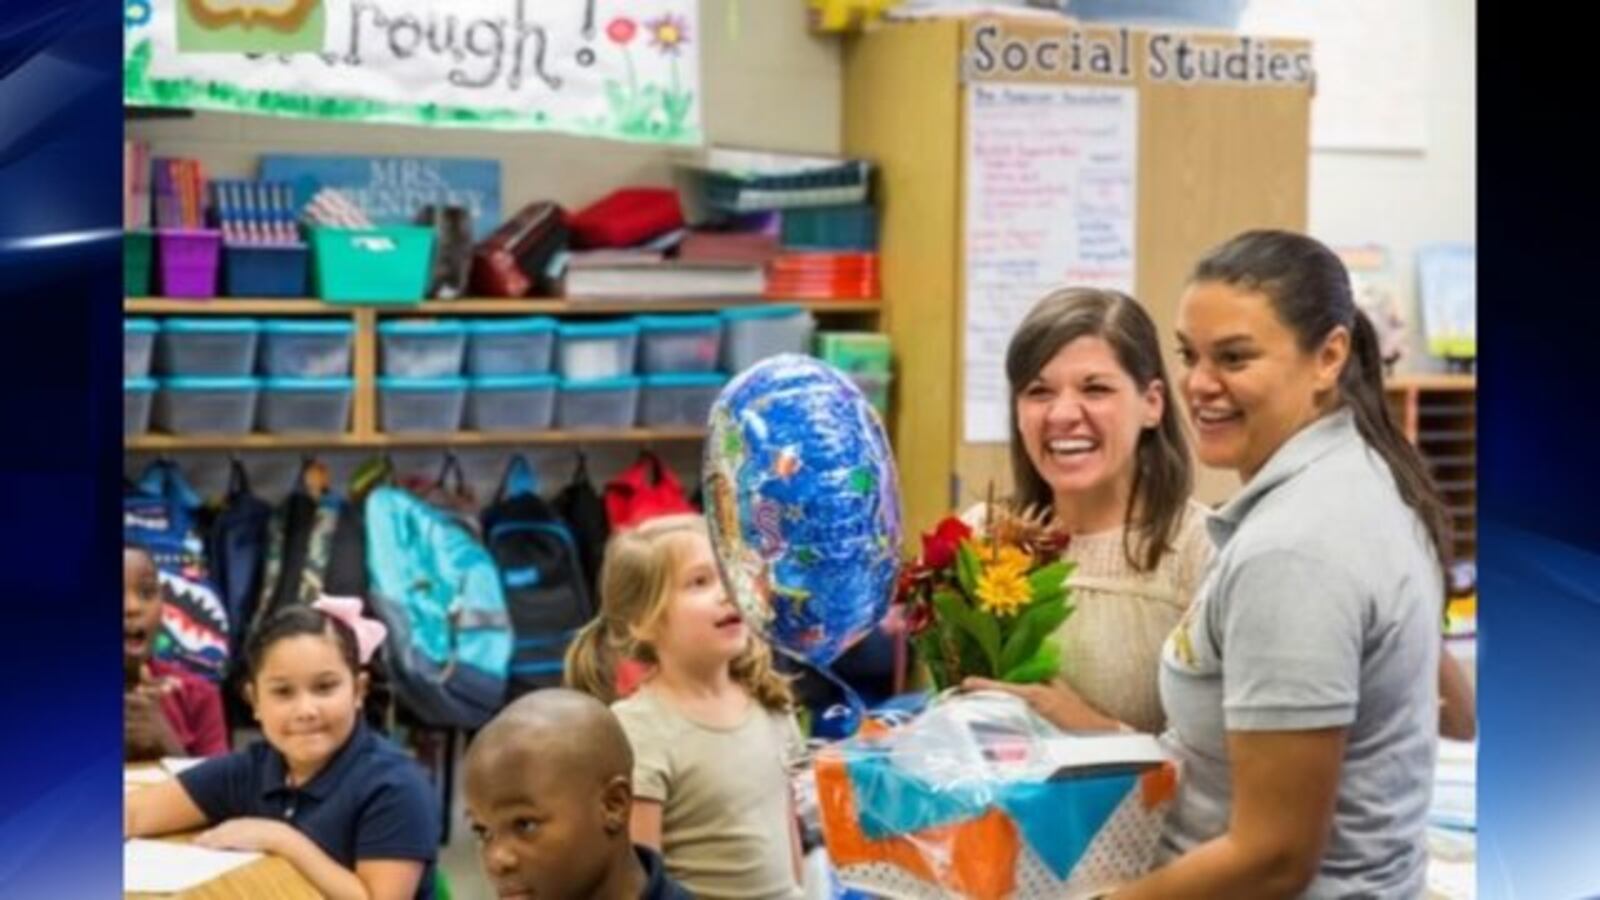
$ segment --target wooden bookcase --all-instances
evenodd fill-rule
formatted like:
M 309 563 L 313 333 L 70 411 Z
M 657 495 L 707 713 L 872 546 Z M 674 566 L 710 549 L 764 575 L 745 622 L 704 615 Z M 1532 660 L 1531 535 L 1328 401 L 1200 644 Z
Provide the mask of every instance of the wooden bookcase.
M 1475 560 L 1477 555 L 1477 481 L 1476 382 L 1472 375 L 1411 375 L 1392 378 L 1386 389 L 1391 408 L 1409 439 L 1420 449 L 1449 512 L 1452 527 L 1453 555 L 1456 560 Z

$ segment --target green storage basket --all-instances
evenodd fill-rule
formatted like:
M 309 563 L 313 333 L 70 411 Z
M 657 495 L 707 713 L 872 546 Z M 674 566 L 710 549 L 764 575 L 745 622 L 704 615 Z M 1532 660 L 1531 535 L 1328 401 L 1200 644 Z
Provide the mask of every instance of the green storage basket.
M 871 332 L 820 332 L 816 338 L 816 355 L 824 361 L 846 373 L 865 373 L 886 375 L 891 371 L 892 353 L 890 340 L 887 335 Z
M 397 225 L 365 229 L 314 228 L 311 233 L 314 256 L 314 281 L 317 295 L 325 301 L 337 303 L 386 304 L 418 304 L 425 298 L 431 274 L 435 232 L 430 227 Z
M 151 295 L 152 266 L 154 241 L 152 233 L 145 231 L 129 231 L 124 233 L 124 296 L 142 297 Z

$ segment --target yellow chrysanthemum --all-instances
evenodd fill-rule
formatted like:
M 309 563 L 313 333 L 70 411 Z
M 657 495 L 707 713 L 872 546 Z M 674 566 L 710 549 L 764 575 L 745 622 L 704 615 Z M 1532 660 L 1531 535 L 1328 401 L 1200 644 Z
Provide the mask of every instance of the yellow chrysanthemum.
M 979 577 L 976 592 L 980 608 L 993 615 L 1004 617 L 1013 616 L 1031 600 L 1031 590 L 1026 575 L 1026 569 L 1003 566 L 986 567 Z
M 984 571 L 995 571 L 1002 570 L 1018 574 L 1024 573 L 1033 565 L 1033 559 L 1028 553 L 1014 546 L 1004 545 L 995 550 L 985 549 L 981 557 Z

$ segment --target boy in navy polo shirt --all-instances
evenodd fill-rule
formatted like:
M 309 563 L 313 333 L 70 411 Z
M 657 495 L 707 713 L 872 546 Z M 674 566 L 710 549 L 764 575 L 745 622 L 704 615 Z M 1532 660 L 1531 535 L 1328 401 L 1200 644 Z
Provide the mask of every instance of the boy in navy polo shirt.
M 440 814 L 436 798 L 418 765 L 398 747 L 369 730 L 359 717 L 367 679 L 361 668 L 381 638 L 382 625 L 359 617 L 359 601 L 348 601 L 354 609 L 324 599 L 311 606 L 293 606 L 272 615 L 252 636 L 247 650 L 249 699 L 266 739 L 242 751 L 209 760 L 166 782 L 129 794 L 124 811 L 127 836 L 152 836 L 210 826 L 195 842 L 205 846 L 267 852 L 285 859 L 324 896 L 433 898 Z
M 606 706 L 587 694 L 563 689 L 548 689 L 523 696 L 506 708 L 477 735 L 466 756 L 465 800 L 472 827 L 479 840 L 480 861 L 500 897 L 554 900 L 682 900 L 693 897 L 666 874 L 659 854 L 630 842 L 629 826 L 632 804 L 632 752 L 618 720 Z

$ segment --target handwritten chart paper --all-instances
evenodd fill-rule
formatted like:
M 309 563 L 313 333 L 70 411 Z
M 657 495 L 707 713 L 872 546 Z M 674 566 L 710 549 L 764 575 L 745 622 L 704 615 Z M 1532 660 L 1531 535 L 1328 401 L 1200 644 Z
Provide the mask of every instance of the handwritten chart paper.
M 261 857 L 260 853 L 216 850 L 168 841 L 135 839 L 124 843 L 124 890 L 133 893 L 177 893 L 207 882 Z
M 1028 309 L 1049 291 L 1071 285 L 1134 291 L 1137 148 L 1137 95 L 1132 87 L 973 84 L 967 92 L 965 243 L 964 439 L 968 442 L 1003 442 L 1007 439 L 1009 394 L 1004 369 L 1005 346 Z

